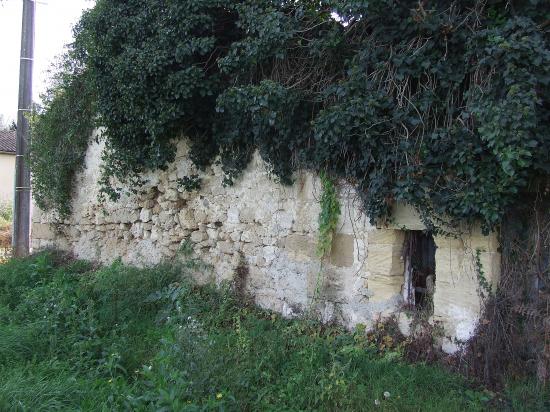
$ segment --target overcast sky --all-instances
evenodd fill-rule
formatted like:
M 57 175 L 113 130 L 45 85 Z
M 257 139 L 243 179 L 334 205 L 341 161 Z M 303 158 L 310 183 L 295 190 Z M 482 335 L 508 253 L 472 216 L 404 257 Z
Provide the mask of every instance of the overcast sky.
M 79 18 L 83 10 L 93 6 L 95 0 L 37 0 L 35 20 L 35 58 L 33 72 L 33 97 L 35 101 L 39 101 L 39 96 L 45 89 L 47 85 L 47 71 L 57 56 L 63 53 L 64 46 L 72 41 L 72 28 Z M 23 0 L 0 0 L 0 9 L 0 113 L 6 122 L 10 122 L 16 119 L 17 109 L 21 24 L 22 8 Z

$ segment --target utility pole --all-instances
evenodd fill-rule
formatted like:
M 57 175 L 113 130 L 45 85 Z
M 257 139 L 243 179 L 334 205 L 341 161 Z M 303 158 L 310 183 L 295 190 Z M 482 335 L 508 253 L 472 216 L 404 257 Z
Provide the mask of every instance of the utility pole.
M 31 206 L 30 169 L 26 159 L 30 138 L 29 121 L 27 117 L 31 110 L 32 102 L 32 76 L 34 52 L 34 30 L 35 0 L 23 0 L 20 64 L 19 91 L 16 138 L 16 165 L 14 211 L 13 244 L 14 254 L 19 257 L 28 255 L 30 248 L 30 212 Z

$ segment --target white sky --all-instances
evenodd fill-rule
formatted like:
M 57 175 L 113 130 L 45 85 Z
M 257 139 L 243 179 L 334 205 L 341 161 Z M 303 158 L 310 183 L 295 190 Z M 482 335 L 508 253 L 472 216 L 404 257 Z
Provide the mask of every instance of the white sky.
M 83 10 L 93 6 L 95 0 L 37 0 L 35 19 L 35 56 L 33 71 L 33 100 L 39 102 L 39 95 L 45 91 L 48 77 L 47 71 L 55 60 L 55 57 L 63 53 L 65 45 L 72 41 L 72 28 L 79 18 Z M 10 122 L 16 119 L 18 96 L 19 66 L 22 8 L 23 0 L 0 0 L 0 113 L 6 122 Z

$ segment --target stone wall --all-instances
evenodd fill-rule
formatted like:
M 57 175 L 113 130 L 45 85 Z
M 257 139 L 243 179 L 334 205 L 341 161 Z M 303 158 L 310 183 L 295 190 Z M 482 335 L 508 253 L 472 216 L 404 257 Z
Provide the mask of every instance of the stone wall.
M 257 156 L 233 186 L 224 188 L 221 169 L 214 165 L 201 175 L 202 185 L 201 191 L 189 192 L 178 186 L 178 179 L 197 172 L 187 157 L 187 145 L 180 142 L 174 163 L 165 171 L 144 175 L 148 182 L 137 195 L 124 194 L 118 202 L 97 203 L 98 182 L 102 144 L 92 144 L 88 150 L 84 171 L 78 177 L 72 205 L 73 215 L 62 223 L 50 214 L 36 211 L 33 217 L 32 245 L 35 250 L 52 246 L 68 250 L 80 258 L 106 263 L 118 258 L 129 264 L 148 265 L 174 258 L 185 241 L 211 269 L 196 274 L 199 281 L 218 283 L 232 279 L 238 266 L 244 264 L 249 271 L 244 285 L 258 305 L 292 317 L 314 307 L 323 321 L 338 321 L 350 327 L 360 323 L 369 327 L 379 319 L 400 312 L 403 305 L 402 290 L 404 280 L 403 243 L 406 229 L 423 229 L 422 223 L 409 207 L 399 206 L 395 212 L 396 219 L 393 227 L 375 228 L 360 211 L 351 188 L 341 188 L 342 216 L 330 256 L 321 264 L 315 254 L 320 191 L 319 179 L 307 173 L 297 174 L 294 186 L 286 187 L 273 181 L 261 159 Z M 482 303 L 477 278 L 477 253 L 486 277 L 491 282 L 499 275 L 499 259 L 495 235 L 470 234 L 460 239 L 436 238 L 436 278 L 433 320 L 442 323 L 447 337 L 442 343 L 449 353 L 457 349 L 457 342 L 470 338 L 477 324 Z M 403 331 L 409 327 L 404 320 Z

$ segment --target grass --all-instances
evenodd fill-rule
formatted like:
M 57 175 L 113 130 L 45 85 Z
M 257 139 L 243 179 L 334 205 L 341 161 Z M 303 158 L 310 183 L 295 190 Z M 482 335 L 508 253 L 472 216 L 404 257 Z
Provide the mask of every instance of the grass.
M 4 202 L 0 201 L 0 228 L 10 225 L 13 219 L 13 209 L 12 204 L 8 202 Z
M 11 246 L 11 226 L 13 218 L 13 211 L 11 203 L 5 202 L 0 201 L 0 263 L 6 260 L 9 255 L 9 250 Z
M 148 269 L 136 269 L 117 262 L 108 267 L 96 268 L 85 262 L 69 260 L 54 252 L 46 252 L 21 260 L 13 259 L 0 266 L 0 411 L 111 411 L 116 410 L 153 411 L 260 410 L 279 411 L 324 410 L 445 411 L 482 410 L 490 408 L 494 401 L 487 391 L 476 389 L 462 378 L 438 367 L 402 362 L 398 348 L 381 355 L 360 330 L 354 334 L 306 320 L 285 320 L 276 314 L 245 305 L 233 295 L 227 285 L 220 288 L 198 287 L 188 279 L 189 265 L 163 265 Z M 548 402 L 535 387 L 519 385 L 510 389 L 510 398 L 499 409 L 531 410 L 548 408 Z

